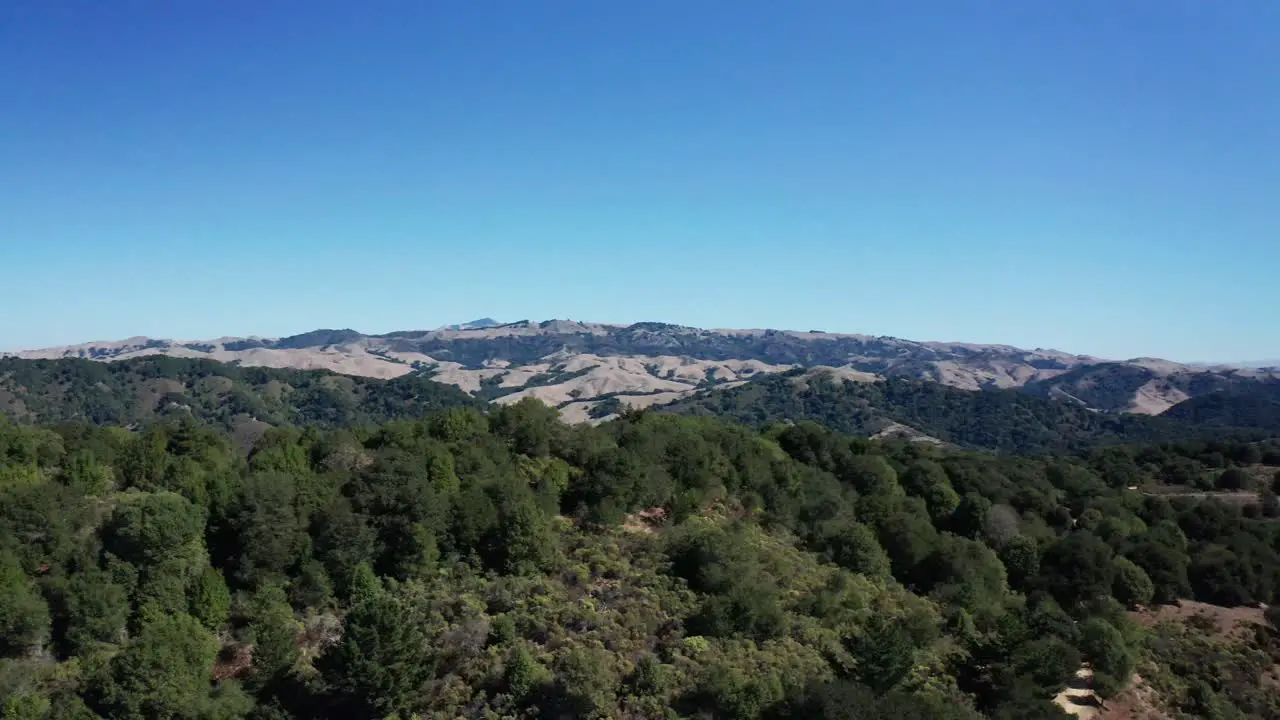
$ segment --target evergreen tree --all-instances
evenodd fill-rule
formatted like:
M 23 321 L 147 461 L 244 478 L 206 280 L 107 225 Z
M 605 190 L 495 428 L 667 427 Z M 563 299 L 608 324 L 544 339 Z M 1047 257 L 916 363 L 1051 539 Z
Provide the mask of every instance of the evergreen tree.
M 410 711 L 421 701 L 423 685 L 432 672 L 434 663 L 425 635 L 417 621 L 394 595 L 379 591 L 372 596 L 360 599 L 344 619 L 342 640 L 320 658 L 318 667 L 335 706 L 347 717 L 372 720 Z
M 230 594 L 222 574 L 212 567 L 206 567 L 197 578 L 191 600 L 191 614 L 195 617 L 207 628 L 215 631 L 227 622 L 231 601 Z
M 181 614 L 156 617 L 146 624 L 118 656 L 114 657 L 100 675 L 91 681 L 90 697 L 93 708 L 109 717 L 130 719 L 198 717 L 201 711 L 216 704 L 211 695 L 210 681 L 217 645 L 211 634 L 194 618 Z

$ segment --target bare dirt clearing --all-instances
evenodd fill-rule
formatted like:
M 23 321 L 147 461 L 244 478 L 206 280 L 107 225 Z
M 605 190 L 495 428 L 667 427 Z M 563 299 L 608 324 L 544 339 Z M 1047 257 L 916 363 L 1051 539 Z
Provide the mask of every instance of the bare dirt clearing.
M 1135 622 L 1144 627 L 1152 627 L 1163 622 L 1185 623 L 1193 619 L 1199 619 L 1202 627 L 1212 627 L 1219 637 L 1240 640 L 1252 635 L 1254 626 L 1266 624 L 1263 607 L 1226 607 L 1190 600 L 1182 600 L 1176 605 L 1166 605 L 1128 613 Z

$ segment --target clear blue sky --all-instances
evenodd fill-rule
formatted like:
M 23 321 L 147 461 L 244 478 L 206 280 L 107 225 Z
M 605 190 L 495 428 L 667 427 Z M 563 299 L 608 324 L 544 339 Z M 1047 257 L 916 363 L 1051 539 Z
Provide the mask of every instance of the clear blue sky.
M 379 1 L 61 2 L 5 0 L 0 12 L 0 349 L 145 335 L 182 338 L 289 334 L 327 326 L 382 333 L 490 316 L 810 329 L 1052 347 L 1116 357 L 1154 355 L 1183 360 L 1245 360 L 1280 357 L 1280 2 L 1273 0 L 894 1 Z

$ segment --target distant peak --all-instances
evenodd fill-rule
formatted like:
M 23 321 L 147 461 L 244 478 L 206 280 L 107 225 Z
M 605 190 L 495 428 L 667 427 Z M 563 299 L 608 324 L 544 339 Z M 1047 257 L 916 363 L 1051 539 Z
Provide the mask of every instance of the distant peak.
M 282 338 L 275 342 L 275 346 L 279 348 L 289 348 L 298 349 L 330 345 L 337 345 L 357 341 L 364 337 L 360 332 L 347 328 L 342 329 L 321 329 Z
M 445 326 L 440 329 L 449 330 L 465 330 L 482 329 L 502 326 L 504 324 L 490 317 L 486 317 L 467 322 Z

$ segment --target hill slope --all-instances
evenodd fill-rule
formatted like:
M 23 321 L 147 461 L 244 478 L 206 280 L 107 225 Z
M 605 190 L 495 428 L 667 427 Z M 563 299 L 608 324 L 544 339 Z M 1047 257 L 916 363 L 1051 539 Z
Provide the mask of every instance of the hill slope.
M 1280 433 L 1280 382 L 1259 383 L 1245 388 L 1237 387 L 1219 391 L 1186 400 L 1164 413 L 1165 417 L 1206 427 L 1249 427 L 1262 429 L 1274 433 Z
M 86 360 L 44 360 L 0 359 L 0 412 L 25 422 L 85 421 L 100 424 L 127 425 L 156 419 L 175 413 L 189 413 L 197 419 L 235 428 L 250 423 L 334 426 L 371 424 L 404 417 L 417 417 L 427 412 L 462 405 L 477 405 L 477 401 L 454 387 L 411 376 L 388 381 L 313 371 L 239 367 L 211 361 L 157 356 L 103 364 Z
M 1139 359 L 1123 363 L 1100 363 L 1076 368 L 1053 377 L 1030 382 L 1024 387 L 1025 391 L 1044 397 L 1068 400 L 1092 408 L 1115 412 L 1136 412 L 1146 414 L 1159 414 L 1188 399 L 1222 391 L 1250 392 L 1262 389 L 1260 385 L 1275 381 L 1276 376 L 1268 371 L 1234 368 L 1198 368 L 1152 359 Z
M 1216 423 L 1210 428 L 1199 428 L 1190 418 L 1098 413 L 1073 403 L 1050 400 L 1014 390 L 969 392 L 934 383 L 895 377 L 875 383 L 849 381 L 829 372 L 794 372 L 762 378 L 740 386 L 709 391 L 665 406 L 663 412 L 724 417 L 757 427 L 779 422 L 810 420 L 849 434 L 922 436 L 960 445 L 1016 453 L 1074 452 L 1107 441 L 1146 442 L 1201 436 L 1208 432 L 1235 432 L 1230 423 Z

